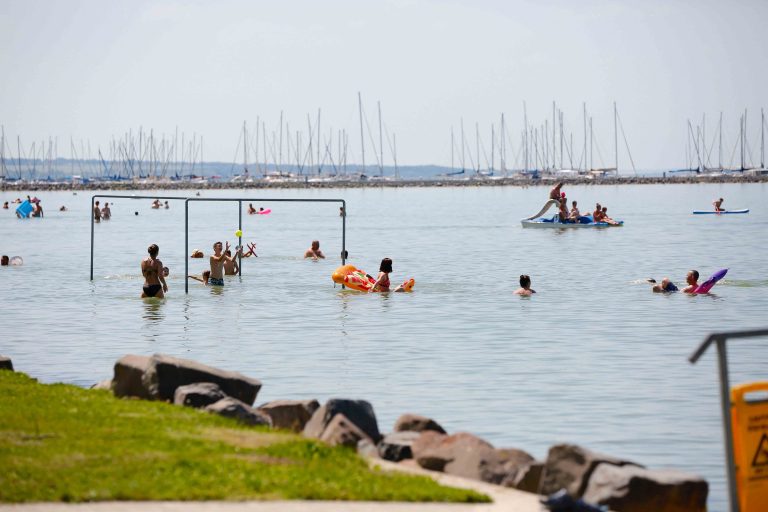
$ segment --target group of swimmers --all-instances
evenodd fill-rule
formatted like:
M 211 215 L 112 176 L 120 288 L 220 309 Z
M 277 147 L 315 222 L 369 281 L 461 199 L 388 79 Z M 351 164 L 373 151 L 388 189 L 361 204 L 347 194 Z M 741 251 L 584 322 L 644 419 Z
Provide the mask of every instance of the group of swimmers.
M 153 209 L 160 209 L 162 208 L 167 209 L 171 208 L 167 200 L 162 205 L 159 199 L 155 199 L 152 204 L 151 207 Z
M 559 205 L 559 210 L 558 214 L 560 223 L 577 223 L 581 222 L 582 215 L 577 206 L 577 201 L 573 200 L 569 211 L 568 207 L 567 198 L 565 192 L 560 191 L 564 182 L 559 182 L 550 190 L 549 199 L 557 201 Z M 601 222 L 614 225 L 618 225 L 619 223 L 607 215 L 607 207 L 603 206 L 599 203 L 596 203 L 596 207 L 592 215 L 592 222 L 597 223 Z
M 662 279 L 661 283 L 657 283 L 654 279 L 648 279 L 649 283 L 653 284 L 652 291 L 655 293 L 676 292 L 681 290 L 668 278 L 666 277 Z M 690 270 L 686 276 L 686 280 L 687 286 L 682 291 L 685 293 L 693 294 L 699 286 L 698 280 L 699 278 L 699 272 L 696 270 Z

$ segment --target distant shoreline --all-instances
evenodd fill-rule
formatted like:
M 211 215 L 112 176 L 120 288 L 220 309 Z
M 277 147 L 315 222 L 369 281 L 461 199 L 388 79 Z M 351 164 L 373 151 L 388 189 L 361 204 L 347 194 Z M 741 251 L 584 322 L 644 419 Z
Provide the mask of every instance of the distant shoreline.
M 672 177 L 641 177 L 629 176 L 583 179 L 547 177 L 540 179 L 534 179 L 515 177 L 466 179 L 462 180 L 445 179 L 353 180 L 282 181 L 263 179 L 250 182 L 211 181 L 186 181 L 152 180 L 112 182 L 96 181 L 85 183 L 40 183 L 16 182 L 0 184 L 0 191 L 45 191 L 154 190 L 198 190 L 209 189 L 213 190 L 236 189 L 325 189 L 348 188 L 405 188 L 428 187 L 451 187 L 548 186 L 559 181 L 569 185 L 630 185 L 724 183 L 768 183 L 768 175 L 725 174 L 723 175 L 703 175 Z

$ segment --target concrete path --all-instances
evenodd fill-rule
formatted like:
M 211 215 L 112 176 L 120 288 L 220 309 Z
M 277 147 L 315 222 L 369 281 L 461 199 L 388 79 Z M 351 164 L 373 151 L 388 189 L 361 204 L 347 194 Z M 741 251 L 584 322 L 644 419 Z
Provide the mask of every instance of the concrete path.
M 399 471 L 428 476 L 444 485 L 475 490 L 489 496 L 494 502 L 486 504 L 409 503 L 397 502 L 304 501 L 219 501 L 111 502 L 99 502 L 74 504 L 64 503 L 42 503 L 11 505 L 0 505 L 0 512 L 202 512 L 403 512 L 407 511 L 432 512 L 538 512 L 546 509 L 539 504 L 539 496 L 533 494 L 454 476 L 396 464 L 376 459 L 371 463 L 385 470 Z

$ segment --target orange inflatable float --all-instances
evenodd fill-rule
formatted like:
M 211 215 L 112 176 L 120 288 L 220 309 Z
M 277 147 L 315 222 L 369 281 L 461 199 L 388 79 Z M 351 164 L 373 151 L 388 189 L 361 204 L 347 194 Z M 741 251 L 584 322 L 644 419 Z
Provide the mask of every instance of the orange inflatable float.
M 332 279 L 335 283 L 340 284 L 357 291 L 366 292 L 370 291 L 375 281 L 373 277 L 358 269 L 353 265 L 348 264 L 337 268 L 332 275 Z M 412 278 L 407 280 L 400 286 L 403 291 L 411 291 L 416 281 Z

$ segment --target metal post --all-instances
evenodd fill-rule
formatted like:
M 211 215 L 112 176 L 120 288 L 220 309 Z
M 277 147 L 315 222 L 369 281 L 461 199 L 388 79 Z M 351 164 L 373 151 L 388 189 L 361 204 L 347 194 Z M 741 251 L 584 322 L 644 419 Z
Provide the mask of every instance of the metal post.
M 185 267 L 185 294 L 188 294 L 188 287 L 189 265 L 188 237 L 189 232 L 188 225 L 188 218 L 189 202 L 188 198 L 185 202 L 185 249 L 184 253 Z
M 346 219 L 347 213 L 346 202 L 342 200 L 342 206 L 344 214 L 342 217 L 342 246 L 341 259 L 342 265 L 345 265 L 346 255 L 345 241 L 346 235 Z
M 96 196 L 92 196 L 91 200 L 92 202 L 91 208 L 89 213 L 91 220 L 91 229 L 90 264 L 90 280 L 93 281 L 94 256 L 94 214 L 93 214 L 95 206 L 94 202 Z
M 726 346 L 726 339 L 721 337 L 716 340 L 717 345 L 720 385 L 721 401 L 726 453 L 730 509 L 733 512 L 739 512 L 739 505 L 734 458 L 734 450 L 732 432 L 732 427 L 730 390 Z
M 238 244 L 240 248 L 238 251 L 238 274 L 241 278 L 242 274 L 242 256 L 241 258 L 242 250 L 242 200 L 238 201 L 239 212 L 239 219 L 238 230 L 241 235 L 238 239 Z

